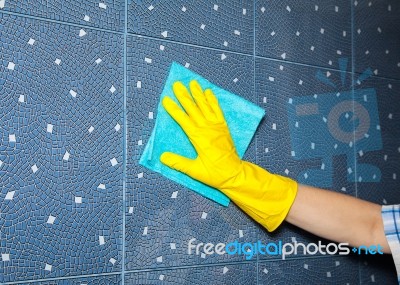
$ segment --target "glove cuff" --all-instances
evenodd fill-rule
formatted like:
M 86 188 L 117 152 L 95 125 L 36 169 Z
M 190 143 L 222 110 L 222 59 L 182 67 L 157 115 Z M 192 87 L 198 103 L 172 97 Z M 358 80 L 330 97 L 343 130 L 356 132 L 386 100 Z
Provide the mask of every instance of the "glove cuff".
M 298 187 L 297 182 L 289 178 L 270 173 L 266 170 L 254 164 L 244 161 L 242 172 L 229 187 L 220 190 L 225 194 L 237 205 L 251 217 L 266 228 L 270 232 L 275 230 L 285 219 L 293 203 L 296 196 Z

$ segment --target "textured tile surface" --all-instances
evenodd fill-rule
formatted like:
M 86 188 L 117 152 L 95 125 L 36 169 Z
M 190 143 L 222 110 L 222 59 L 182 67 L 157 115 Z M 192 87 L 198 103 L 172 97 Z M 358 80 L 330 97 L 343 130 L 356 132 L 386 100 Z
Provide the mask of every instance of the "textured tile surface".
M 355 70 L 360 73 L 369 68 L 371 68 L 376 75 L 392 78 L 400 79 L 400 11 L 400 5 L 399 1 L 393 0 L 385 0 L 381 1 L 353 1 L 355 17 L 354 19 L 355 65 Z
M 258 267 L 258 276 L 259 284 L 267 285 L 268 284 L 308 284 L 312 285 L 323 284 L 359 284 L 358 269 L 358 259 L 337 257 L 325 257 L 323 258 L 308 258 L 295 260 L 277 261 L 272 261 L 265 263 L 260 263 Z
M 130 37 L 128 44 L 128 77 L 130 81 L 128 85 L 128 178 L 126 234 L 126 266 L 128 270 L 145 267 L 161 267 L 186 264 L 200 264 L 217 261 L 244 260 L 243 256 L 211 255 L 207 256 L 187 255 L 188 240 L 197 238 L 196 244 L 202 242 L 225 243 L 239 239 L 247 239 L 254 241 L 256 237 L 256 228 L 249 218 L 232 204 L 227 209 L 169 180 L 138 165 L 138 161 L 153 128 L 160 94 L 171 63 L 175 61 L 191 69 L 219 86 L 254 102 L 253 81 L 253 60 L 249 57 L 225 53 L 221 60 L 221 52 L 178 45 L 158 40 Z M 255 149 L 253 143 L 245 155 L 246 159 L 255 161 Z M 227 70 L 222 74 L 218 71 Z
M 232 1 L 223 0 L 213 1 L 170 1 L 163 0 L 159 1 L 129 1 L 128 16 L 128 28 L 129 32 L 149 36 L 163 38 L 170 40 L 223 49 L 236 51 L 253 54 L 253 1 L 240 1 L 236 0 Z
M 256 55 L 322 66 L 334 66 L 338 57 L 351 57 L 351 10 L 350 1 L 346 0 L 327 0 L 315 2 L 291 0 L 279 1 L 257 0 L 255 13 L 256 21 L 255 29 L 256 41 Z
M 393 259 L 390 255 L 379 256 L 373 255 L 375 256 L 364 257 L 361 259 L 360 268 L 360 283 L 364 285 L 365 284 L 377 284 L 398 285 L 396 275 L 396 271 Z
M 125 1 L 121 0 L 116 0 L 112 1 L 108 0 L 87 0 L 83 1 L 65 0 L 20 0 L 16 1 L 10 0 L 2 0 L 0 3 L 0 9 L 2 2 L 4 6 L 2 9 L 13 12 L 52 19 L 60 21 L 96 27 L 118 31 L 123 31 L 124 17 Z
M 0 27 L 2 38 L 0 49 L 0 93 L 2 98 L 0 106 L 0 198 L 1 228 L 0 254 L 7 254 L 0 267 L 0 282 L 116 271 L 121 269 L 122 211 L 122 131 L 116 131 L 115 126 L 122 123 L 123 90 L 122 79 L 122 40 L 120 36 L 87 30 L 85 36 L 79 37 L 80 29 L 0 14 Z M 99 65 L 95 62 L 99 57 L 103 60 Z M 113 158 L 119 163 L 112 166 Z
M 356 142 L 357 175 L 358 185 L 358 193 L 359 197 L 381 204 L 389 204 L 400 203 L 400 189 L 398 180 L 400 179 L 400 143 L 399 139 L 400 135 L 400 103 L 397 97 L 400 91 L 400 81 L 370 77 L 356 85 L 356 91 L 366 93 L 362 96 L 369 102 L 372 102 L 374 98 L 370 95 L 376 93 L 377 114 L 369 113 L 366 115 L 361 114 L 357 116 L 364 121 L 359 123 L 359 129 L 364 125 L 369 126 L 368 137 L 364 137 Z M 376 183 L 361 183 L 367 179 Z M 365 149 L 374 149 L 374 151 L 366 152 Z M 374 121 L 374 117 L 379 119 Z
M 352 194 L 354 178 L 354 165 L 353 124 L 350 116 L 346 115 L 351 109 L 351 105 L 336 112 L 336 107 L 344 102 L 352 102 L 352 96 L 350 80 L 350 74 L 311 67 L 262 59 L 256 59 L 256 85 L 257 103 L 265 108 L 267 114 L 256 137 L 257 143 L 257 163 L 263 167 L 275 173 L 292 177 L 305 184 L 328 188 Z
M 55 280 L 39 282 L 30 283 L 30 284 L 41 285 L 112 285 L 117 285 L 121 284 L 121 274 L 116 274 L 118 275 L 102 276 L 86 278 L 75 278 L 71 279 Z
M 153 271 L 138 273 L 127 274 L 125 281 L 125 284 L 131 285 L 142 284 L 191 284 L 195 285 L 199 284 L 224 284 L 228 285 L 241 284 L 257 284 L 257 272 L 255 263 L 249 263 L 251 264 L 217 265 L 210 267 L 196 267 L 181 269 L 169 269 L 157 271 Z

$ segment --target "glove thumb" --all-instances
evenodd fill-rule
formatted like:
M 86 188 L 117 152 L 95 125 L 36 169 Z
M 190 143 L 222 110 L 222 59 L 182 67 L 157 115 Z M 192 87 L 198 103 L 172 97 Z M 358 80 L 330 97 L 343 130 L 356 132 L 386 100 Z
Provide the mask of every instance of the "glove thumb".
M 186 174 L 190 176 L 189 171 L 190 173 L 191 165 L 193 164 L 193 160 L 174 153 L 169 152 L 165 152 L 160 156 L 160 161 L 167 166 L 171 168 Z

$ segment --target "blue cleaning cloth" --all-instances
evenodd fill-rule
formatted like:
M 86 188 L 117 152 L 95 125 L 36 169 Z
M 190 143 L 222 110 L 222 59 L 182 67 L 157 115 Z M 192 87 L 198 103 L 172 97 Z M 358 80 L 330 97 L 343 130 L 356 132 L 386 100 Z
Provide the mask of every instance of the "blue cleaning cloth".
M 172 152 L 190 158 L 196 158 L 197 154 L 188 138 L 181 128 L 165 110 L 161 103 L 162 99 L 166 96 L 170 97 L 179 104 L 174 94 L 172 87 L 176 81 L 180 81 L 189 89 L 189 82 L 192 80 L 197 80 L 203 89 L 210 88 L 218 99 L 221 109 L 222 109 L 239 156 L 242 158 L 261 120 L 265 113 L 263 109 L 248 101 L 238 96 L 215 85 L 199 75 L 174 62 L 171 67 L 168 77 L 160 97 L 157 113 L 156 123 L 149 140 L 140 159 L 139 163 L 144 166 L 163 175 L 168 178 L 224 206 L 228 206 L 230 199 L 221 192 L 187 176 L 162 164 L 159 159 L 162 153 L 167 152 Z

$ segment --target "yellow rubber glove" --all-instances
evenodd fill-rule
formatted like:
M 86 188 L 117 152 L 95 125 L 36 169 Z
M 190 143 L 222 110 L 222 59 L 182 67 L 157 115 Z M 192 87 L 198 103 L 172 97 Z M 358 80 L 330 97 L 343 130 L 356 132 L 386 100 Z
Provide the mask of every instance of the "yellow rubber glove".
M 182 128 L 188 137 L 198 154 L 197 159 L 189 159 L 173 153 L 167 152 L 163 153 L 160 158 L 161 162 L 174 169 L 180 171 L 197 180 L 220 190 L 251 217 L 262 225 L 269 231 L 275 230 L 285 218 L 295 198 L 297 191 L 297 183 L 289 178 L 272 174 L 256 165 L 240 159 L 237 153 L 222 111 L 219 106 L 217 98 L 210 89 L 203 91 L 197 81 L 190 81 L 190 94 L 184 85 L 180 82 L 174 83 L 173 89 L 176 96 L 185 111 L 180 108 L 171 98 L 165 97 L 162 102 L 165 109 Z

